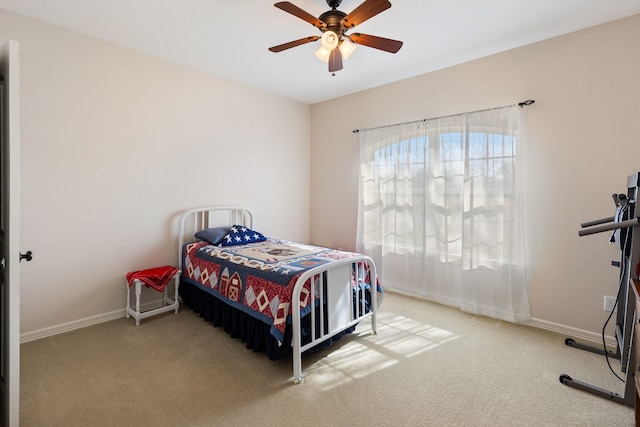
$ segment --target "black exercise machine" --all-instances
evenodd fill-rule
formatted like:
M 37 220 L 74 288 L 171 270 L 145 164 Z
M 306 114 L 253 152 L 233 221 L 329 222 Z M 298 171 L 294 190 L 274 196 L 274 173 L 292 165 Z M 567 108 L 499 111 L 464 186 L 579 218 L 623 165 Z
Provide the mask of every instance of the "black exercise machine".
M 634 233 L 635 227 L 640 225 L 640 217 L 635 217 L 635 208 L 640 185 L 640 172 L 628 176 L 627 185 L 627 194 L 616 194 L 612 195 L 616 208 L 615 216 L 592 221 L 581 224 L 582 229 L 578 231 L 579 236 L 583 236 L 608 231 L 614 231 L 609 242 L 619 241 L 621 253 L 620 262 L 613 261 L 612 265 L 620 269 L 619 284 L 615 307 L 617 307 L 616 323 L 615 328 L 616 348 L 614 352 L 607 349 L 604 341 L 602 349 L 578 343 L 570 338 L 565 339 L 565 344 L 572 347 L 604 355 L 607 359 L 611 358 L 620 359 L 621 369 L 625 374 L 625 390 L 623 395 L 609 391 L 599 387 L 576 380 L 565 374 L 560 375 L 559 379 L 561 383 L 614 401 L 631 407 L 635 406 L 635 386 L 633 362 L 635 358 L 632 342 L 634 331 L 635 298 L 630 279 L 639 277 L 636 269 L 640 267 L 640 235 L 635 238 Z

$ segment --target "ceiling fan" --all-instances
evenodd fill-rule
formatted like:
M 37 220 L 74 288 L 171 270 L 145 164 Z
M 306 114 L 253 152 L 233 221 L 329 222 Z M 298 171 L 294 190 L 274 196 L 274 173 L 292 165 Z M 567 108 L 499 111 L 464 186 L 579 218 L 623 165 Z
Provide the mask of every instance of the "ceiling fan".
M 351 13 L 347 14 L 337 9 L 343 0 L 325 0 L 332 9 L 316 17 L 287 1 L 275 3 L 274 6 L 299 18 L 311 24 L 322 32 L 322 36 L 310 36 L 268 48 L 272 52 L 278 52 L 321 39 L 321 48 L 315 53 L 318 57 L 328 63 L 329 72 L 334 74 L 343 68 L 343 58 L 346 59 L 355 49 L 355 45 L 362 45 L 392 53 L 398 52 L 404 42 L 381 37 L 359 33 L 345 34 L 358 25 L 391 7 L 391 3 L 387 0 L 366 0 L 357 7 Z

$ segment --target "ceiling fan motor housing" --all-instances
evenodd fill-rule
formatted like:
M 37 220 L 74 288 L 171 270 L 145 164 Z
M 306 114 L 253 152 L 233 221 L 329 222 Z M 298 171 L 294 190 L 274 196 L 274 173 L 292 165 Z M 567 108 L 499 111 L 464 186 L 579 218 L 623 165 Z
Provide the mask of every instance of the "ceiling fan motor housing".
M 343 25 L 342 20 L 347 14 L 343 12 L 335 9 L 326 12 L 320 15 L 318 19 L 326 23 L 326 27 L 321 31 L 332 31 L 336 33 L 340 38 L 346 30 Z

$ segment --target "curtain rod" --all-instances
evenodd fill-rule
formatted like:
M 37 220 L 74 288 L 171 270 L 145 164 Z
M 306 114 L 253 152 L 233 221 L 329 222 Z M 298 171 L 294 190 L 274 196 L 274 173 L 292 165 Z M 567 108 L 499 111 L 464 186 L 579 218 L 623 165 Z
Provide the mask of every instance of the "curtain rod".
M 472 112 L 460 113 L 446 116 L 442 116 L 426 119 L 424 119 L 406 122 L 394 124 L 375 127 L 370 128 L 362 129 L 363 131 L 383 128 L 386 127 L 416 123 L 423 122 L 430 120 L 441 119 L 441 118 L 450 117 L 462 114 L 468 114 L 481 112 L 499 109 L 511 106 L 516 104 L 511 104 L 506 106 L 490 108 L 486 109 L 471 111 Z M 532 105 L 536 100 L 529 99 L 524 101 L 517 104 L 517 105 L 521 107 Z M 355 129 L 351 132 L 358 133 L 362 130 L 359 129 Z

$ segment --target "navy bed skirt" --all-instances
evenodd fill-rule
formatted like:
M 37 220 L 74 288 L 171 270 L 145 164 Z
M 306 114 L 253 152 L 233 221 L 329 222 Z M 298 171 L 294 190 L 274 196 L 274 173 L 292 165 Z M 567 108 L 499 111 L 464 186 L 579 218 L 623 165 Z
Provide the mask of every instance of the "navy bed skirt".
M 220 327 L 232 337 L 240 339 L 245 345 L 247 349 L 251 349 L 256 352 L 264 352 L 272 360 L 277 360 L 291 353 L 291 341 L 292 333 L 290 323 L 286 329 L 283 342 L 280 344 L 276 338 L 271 335 L 269 325 L 241 311 L 226 304 L 218 298 L 195 285 L 188 282 L 180 282 L 179 293 L 183 303 L 197 313 L 206 321 L 211 323 L 215 327 Z M 319 351 L 329 346 L 343 336 L 355 331 L 355 326 L 314 347 L 307 351 Z M 310 315 L 302 317 L 302 343 L 309 342 L 310 322 Z

